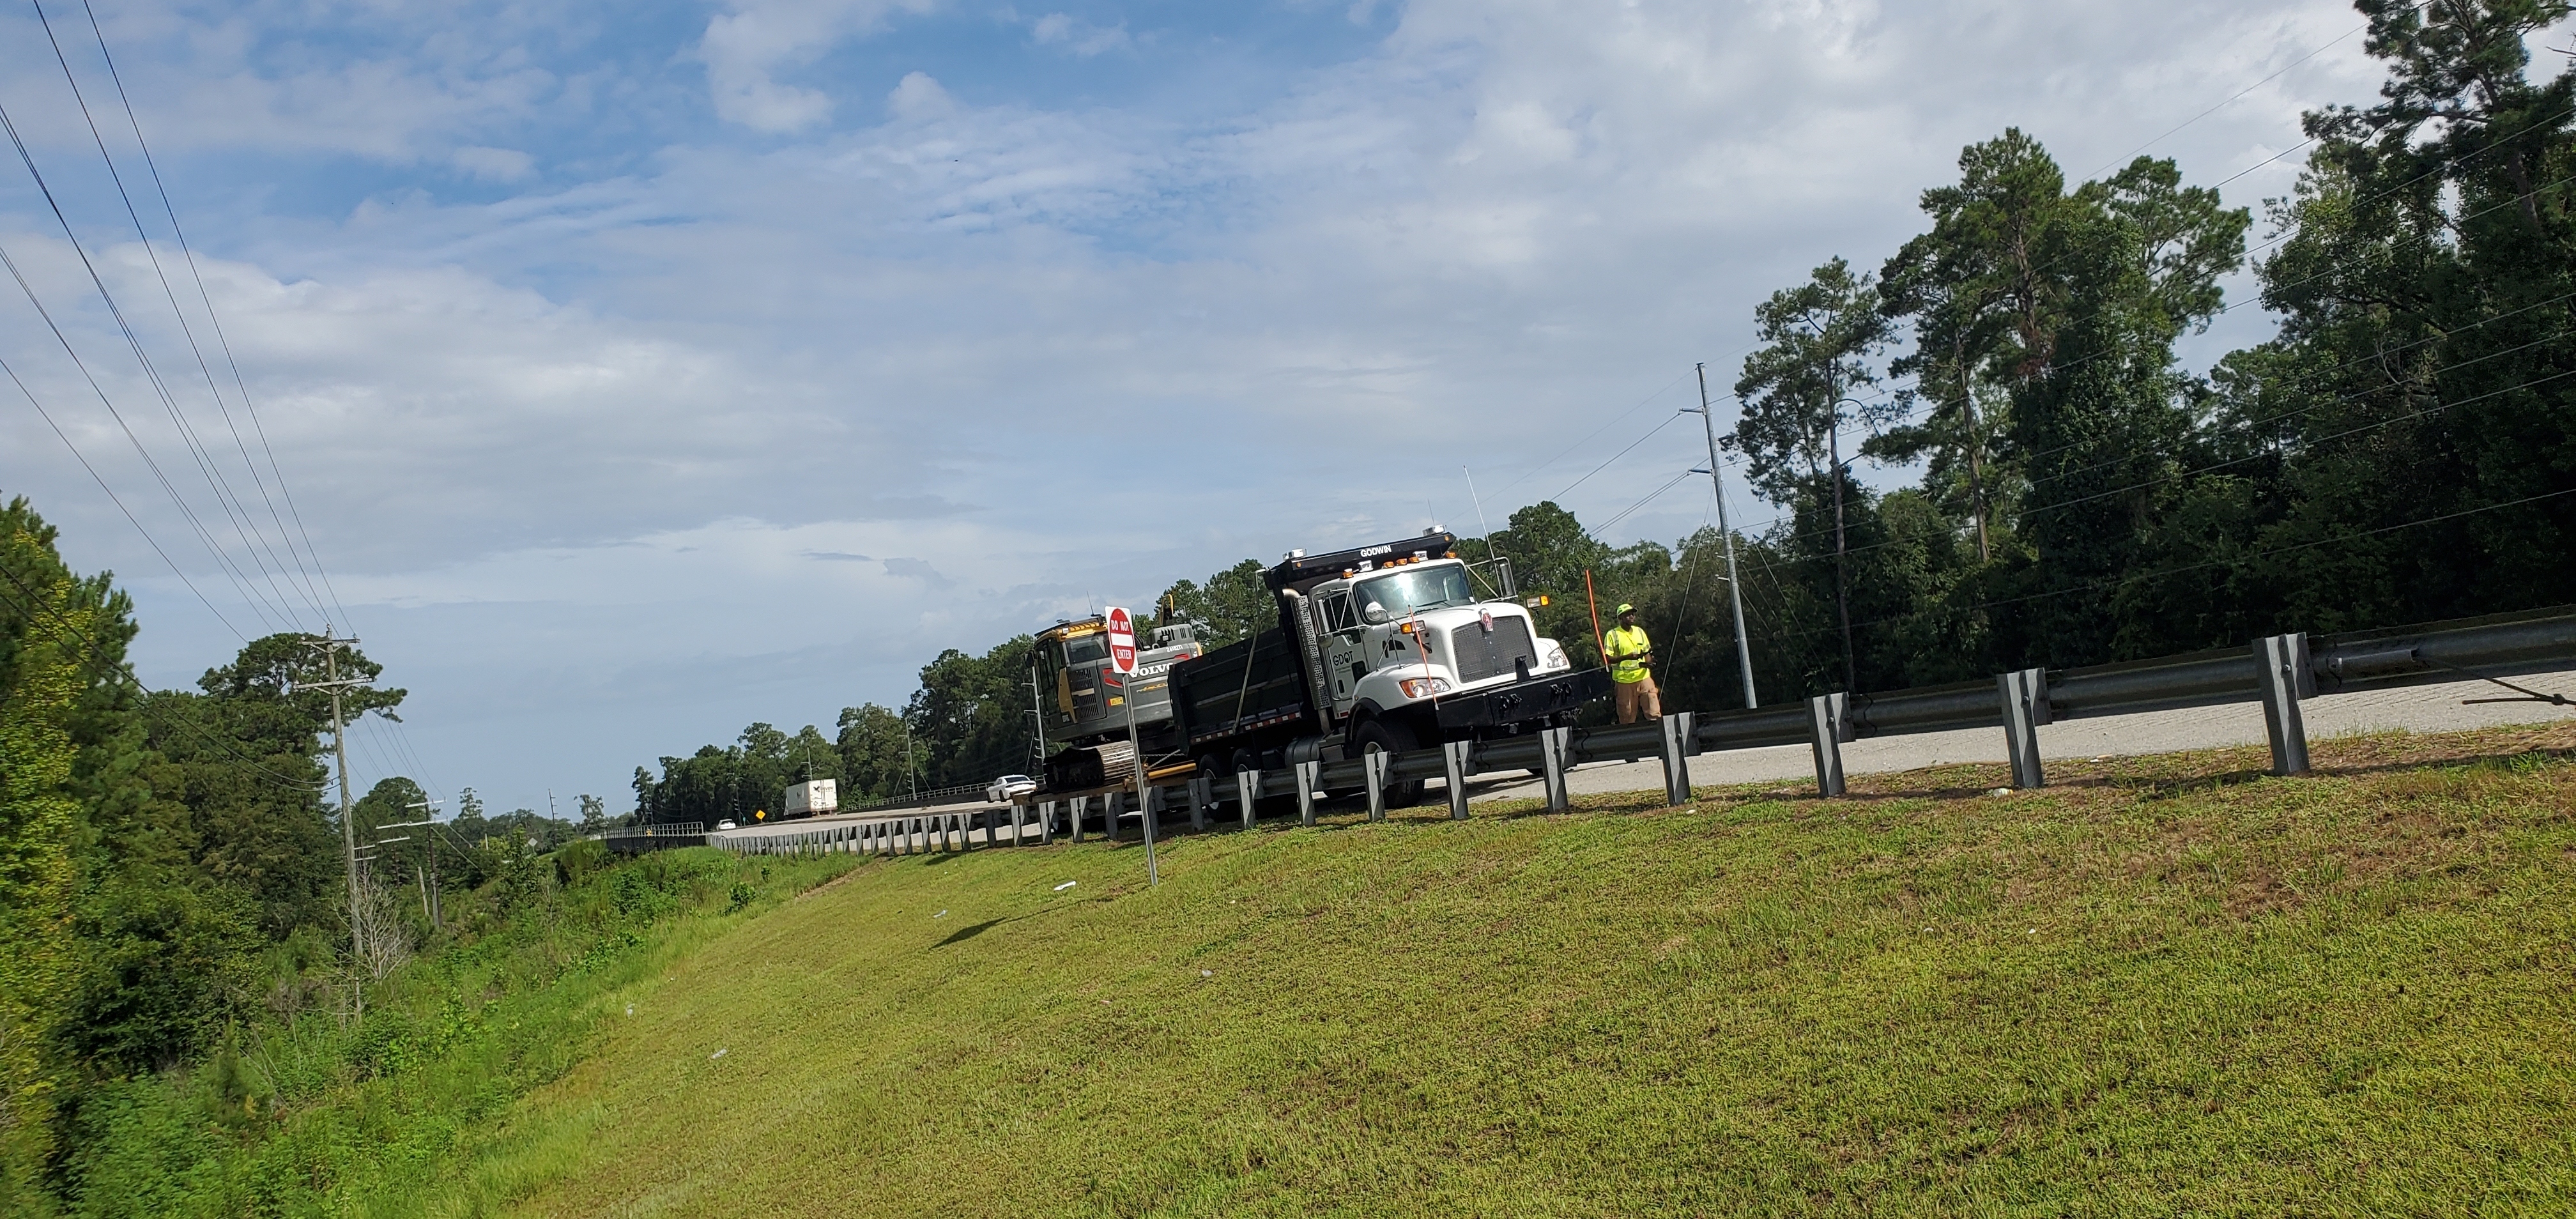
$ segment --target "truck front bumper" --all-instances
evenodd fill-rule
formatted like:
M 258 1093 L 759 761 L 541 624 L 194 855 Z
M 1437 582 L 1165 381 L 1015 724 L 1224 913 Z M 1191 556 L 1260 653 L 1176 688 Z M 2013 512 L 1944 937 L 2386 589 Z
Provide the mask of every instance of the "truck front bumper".
M 1611 677 L 1605 669 L 1593 669 L 1545 676 L 1465 694 L 1445 697 L 1438 702 L 1438 720 L 1443 729 L 1472 729 L 1524 723 L 1578 710 L 1586 704 L 1611 693 Z

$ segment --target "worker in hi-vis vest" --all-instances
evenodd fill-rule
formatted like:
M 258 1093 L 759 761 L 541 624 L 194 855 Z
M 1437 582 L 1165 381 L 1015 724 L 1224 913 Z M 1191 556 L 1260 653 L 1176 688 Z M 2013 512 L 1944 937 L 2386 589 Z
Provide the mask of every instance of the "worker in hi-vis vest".
M 1660 719 L 1659 693 L 1651 673 L 1654 658 L 1647 634 L 1638 624 L 1634 605 L 1623 603 L 1616 608 L 1618 625 L 1605 635 L 1606 660 L 1610 663 L 1618 719 L 1621 724 L 1635 723 L 1641 718 Z

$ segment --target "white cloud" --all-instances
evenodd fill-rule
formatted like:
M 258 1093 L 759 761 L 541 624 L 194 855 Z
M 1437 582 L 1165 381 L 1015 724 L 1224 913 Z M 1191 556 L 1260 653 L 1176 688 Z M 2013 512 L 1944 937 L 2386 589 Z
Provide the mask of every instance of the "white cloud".
M 533 172 L 534 158 L 527 153 L 515 150 L 482 146 L 466 146 L 450 154 L 451 163 L 462 172 L 474 178 L 498 182 L 510 182 L 526 178 Z
M 896 15 L 925 13 L 936 7 L 939 0 L 736 0 L 727 11 L 710 18 L 698 51 L 705 63 L 714 106 L 721 118 L 761 131 L 791 132 L 815 125 L 830 116 L 833 100 L 820 90 L 780 83 L 777 72 L 806 65 L 846 38 L 874 32 Z
M 236 119 L 269 149 L 332 149 L 532 184 L 497 204 L 443 204 L 434 175 L 321 218 L 244 219 L 200 246 L 226 322 L 323 549 L 415 690 L 420 724 L 453 723 L 455 753 L 533 779 L 521 740 L 539 724 L 580 723 L 588 789 L 613 789 L 632 762 L 728 734 L 749 718 L 825 722 L 842 703 L 901 700 L 920 662 L 1254 555 L 1475 518 L 1458 467 L 1472 467 L 1492 518 L 1561 488 L 1691 400 L 1693 360 L 1724 394 L 1754 300 L 1835 253 L 1872 266 L 1917 226 L 1915 192 L 1949 178 L 1959 146 L 2019 123 L 2086 174 L 2357 24 L 2334 0 L 2070 5 L 1414 1 L 1382 42 L 1253 101 L 1203 112 L 995 97 L 958 68 L 850 83 L 883 114 L 839 113 L 811 69 L 834 46 L 890 31 L 919 4 L 745 1 L 714 14 L 695 50 L 723 121 L 772 135 L 701 131 L 633 80 L 588 84 L 599 110 L 648 128 L 622 155 L 569 155 L 508 124 L 548 114 L 577 72 L 484 50 L 260 76 L 229 50 L 167 92 L 218 101 L 189 128 L 206 148 Z M 2299 108 L 2371 97 L 2378 78 L 2352 39 L 2154 147 L 2211 182 L 2294 144 Z M 145 581 L 156 674 L 192 675 L 215 647 L 162 624 L 192 621 L 78 471 L 52 458 L 0 469 L 80 524 L 71 543 Z M 1695 460 L 1697 422 L 1682 420 L 1566 497 L 1589 520 L 1608 518 Z M 1079 50 L 1102 29 L 1057 15 L 995 23 L 996 54 Z M 1707 493 L 1692 482 L 1621 526 L 1668 540 L 1701 522 Z M 67 249 L 5 234 L 49 295 L 82 291 Z M 0 323 L 54 402 L 78 388 L 13 321 Z M 110 251 L 128 305 L 158 298 L 138 246 Z M 0 460 L 56 443 L 23 413 L 0 416 Z M 1082 70 L 1153 71 L 1162 36 L 1140 26 L 1115 59 Z M 2281 193 L 2296 156 L 2228 186 L 2236 202 Z M 693 106 L 700 78 L 686 67 L 672 94 Z M 113 337 L 82 313 L 84 343 Z M 110 388 L 148 403 L 138 376 Z
M 1105 27 L 1090 24 L 1060 11 L 1037 18 L 1031 25 L 1031 36 L 1037 44 L 1061 47 L 1075 56 L 1090 57 L 1106 51 L 1131 46 L 1131 40 L 1124 24 Z

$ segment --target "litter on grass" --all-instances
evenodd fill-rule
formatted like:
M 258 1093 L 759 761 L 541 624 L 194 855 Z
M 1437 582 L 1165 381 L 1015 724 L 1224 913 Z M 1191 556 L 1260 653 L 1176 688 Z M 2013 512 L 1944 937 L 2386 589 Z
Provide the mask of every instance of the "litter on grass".
M 944 909 L 932 916 L 935 919 L 944 917 L 948 911 Z
M 1078 881 L 1068 881 L 1053 887 L 1053 891 L 1058 892 L 1062 892 L 1076 886 Z
M 1211 970 L 1202 969 L 1201 974 L 1202 978 L 1212 978 L 1213 974 Z
M 727 1054 L 728 1048 L 720 1048 L 709 1056 L 710 1061 L 722 1058 Z

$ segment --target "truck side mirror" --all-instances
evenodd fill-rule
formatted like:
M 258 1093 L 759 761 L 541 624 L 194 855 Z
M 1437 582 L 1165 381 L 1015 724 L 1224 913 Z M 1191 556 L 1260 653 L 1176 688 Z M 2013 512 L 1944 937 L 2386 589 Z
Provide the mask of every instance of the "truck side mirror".
M 1382 625 L 1391 620 L 1391 616 L 1382 604 L 1371 600 L 1364 609 L 1363 617 L 1366 622 L 1372 625 Z

